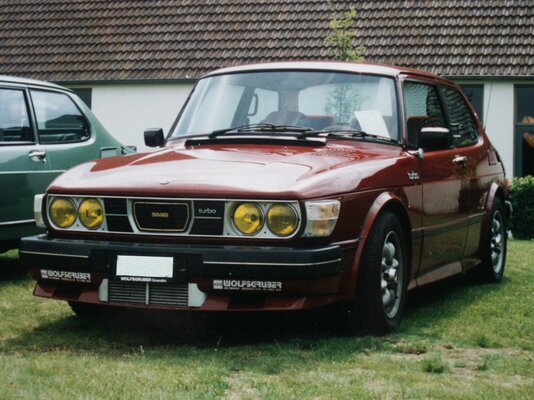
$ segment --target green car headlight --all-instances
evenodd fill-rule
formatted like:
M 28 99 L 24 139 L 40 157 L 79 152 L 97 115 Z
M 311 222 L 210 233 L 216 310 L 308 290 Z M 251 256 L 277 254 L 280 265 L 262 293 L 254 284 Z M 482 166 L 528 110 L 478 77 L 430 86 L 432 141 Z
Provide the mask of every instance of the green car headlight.
M 49 210 L 50 214 L 50 218 L 53 224 L 60 228 L 66 229 L 73 225 L 76 220 L 76 208 L 74 203 L 71 199 L 62 197 L 58 197 L 53 200 L 50 206 Z

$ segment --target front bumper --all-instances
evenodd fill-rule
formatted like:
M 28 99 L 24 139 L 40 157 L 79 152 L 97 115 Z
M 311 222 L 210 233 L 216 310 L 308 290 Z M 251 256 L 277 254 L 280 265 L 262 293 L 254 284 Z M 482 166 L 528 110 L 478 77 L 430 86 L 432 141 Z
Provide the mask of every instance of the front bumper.
M 352 253 L 336 245 L 314 248 L 301 248 L 254 246 L 232 246 L 112 242 L 50 238 L 45 234 L 22 239 L 20 246 L 21 263 L 30 267 L 31 276 L 39 282 L 34 293 L 39 296 L 75 301 L 137 307 L 216 310 L 263 309 L 297 309 L 308 308 L 330 303 L 339 298 L 343 272 Z M 174 266 L 173 277 L 164 283 L 146 282 L 122 283 L 116 275 L 116 263 L 118 255 L 172 257 Z M 173 296 L 187 298 L 187 302 L 170 301 Z M 151 302 L 152 293 L 160 300 Z M 112 291 L 118 291 L 123 295 L 118 297 Z

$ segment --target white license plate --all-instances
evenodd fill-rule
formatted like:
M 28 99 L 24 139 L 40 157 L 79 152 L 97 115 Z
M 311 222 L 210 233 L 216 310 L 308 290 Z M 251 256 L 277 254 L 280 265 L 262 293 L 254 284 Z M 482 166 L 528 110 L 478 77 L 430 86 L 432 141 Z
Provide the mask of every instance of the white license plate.
M 173 278 L 173 257 L 140 256 L 118 255 L 117 258 L 117 265 L 116 274 L 118 277 L 123 276 L 137 277 L 154 278 Z

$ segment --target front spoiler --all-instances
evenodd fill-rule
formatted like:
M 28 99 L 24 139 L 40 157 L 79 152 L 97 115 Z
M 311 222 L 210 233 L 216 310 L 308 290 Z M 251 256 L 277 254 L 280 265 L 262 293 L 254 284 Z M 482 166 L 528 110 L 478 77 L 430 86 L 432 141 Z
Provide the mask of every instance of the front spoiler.
M 180 271 L 184 280 L 190 277 L 208 278 L 289 279 L 303 280 L 326 277 L 343 271 L 345 263 L 345 253 L 337 244 L 318 248 L 269 247 L 265 246 L 231 246 L 139 243 L 114 242 L 52 238 L 47 235 L 38 235 L 21 239 L 20 247 L 21 263 L 30 267 L 53 267 L 65 270 L 109 273 L 113 268 L 117 255 L 142 255 L 169 256 L 180 258 L 184 264 Z

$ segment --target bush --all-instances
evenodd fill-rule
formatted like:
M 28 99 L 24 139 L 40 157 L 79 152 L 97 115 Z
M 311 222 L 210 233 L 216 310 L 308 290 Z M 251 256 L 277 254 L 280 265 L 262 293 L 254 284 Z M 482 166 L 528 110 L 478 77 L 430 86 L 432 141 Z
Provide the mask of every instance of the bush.
M 514 237 L 518 239 L 530 239 L 534 238 L 534 176 L 527 176 L 520 178 L 514 178 L 509 190 L 510 198 L 513 208 L 513 215 L 511 223 L 511 229 Z

